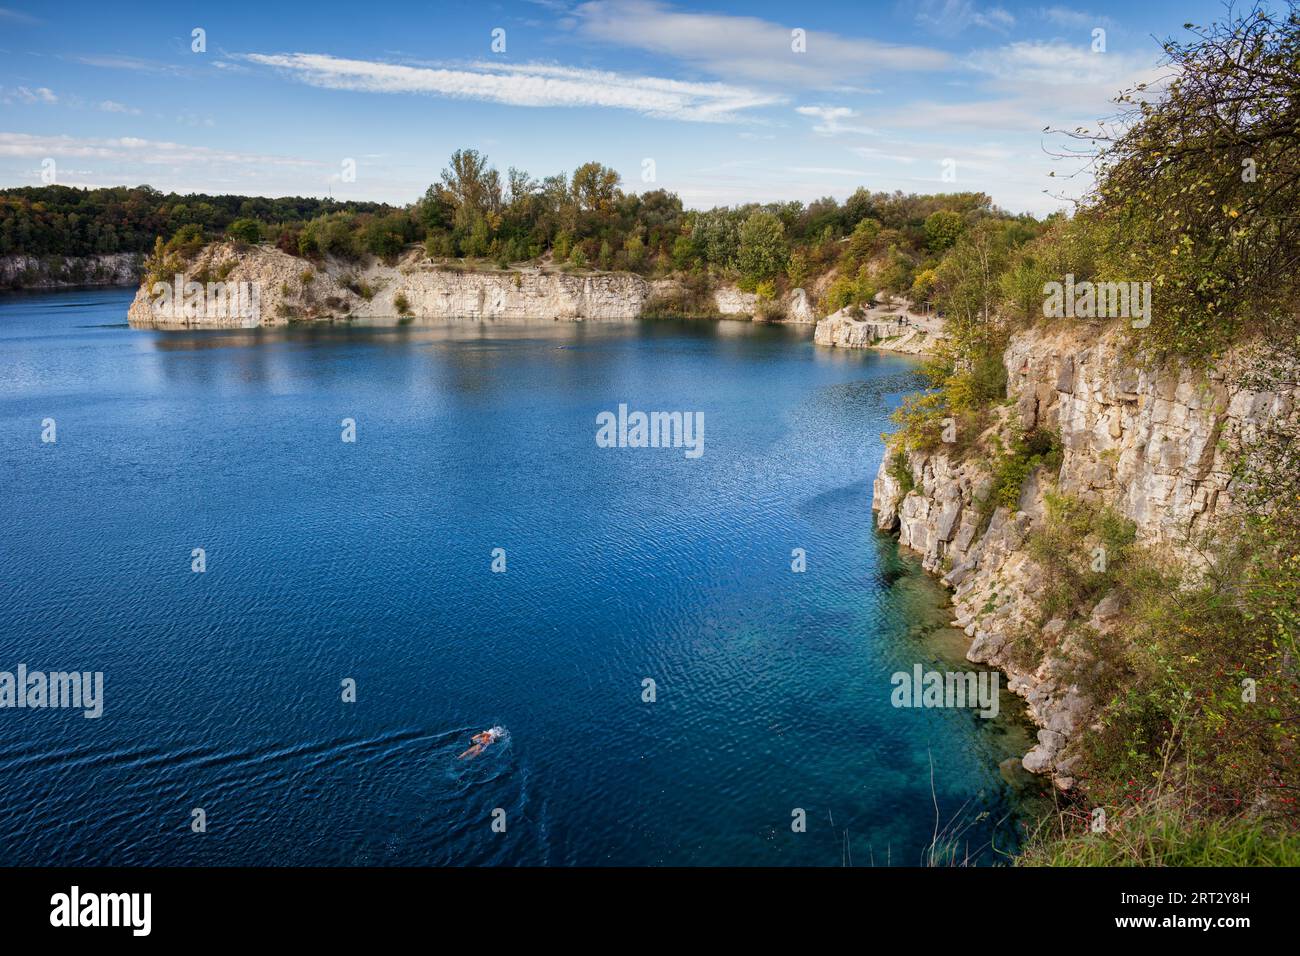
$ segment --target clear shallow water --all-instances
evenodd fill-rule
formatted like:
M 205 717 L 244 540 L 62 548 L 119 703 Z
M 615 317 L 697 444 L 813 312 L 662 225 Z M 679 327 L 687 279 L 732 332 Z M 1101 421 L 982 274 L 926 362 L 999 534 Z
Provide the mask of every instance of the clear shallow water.
M 985 722 L 969 711 L 892 709 L 890 673 L 949 657 L 936 590 L 871 529 L 870 489 L 890 411 L 915 384 L 912 362 L 900 357 L 815 350 L 806 331 L 738 323 L 318 328 L 157 333 L 126 328 L 127 290 L 0 297 L 0 669 L 103 670 L 106 713 L 97 721 L 68 710 L 0 710 L 0 864 L 808 864 L 918 863 L 935 827 L 930 759 L 941 827 L 956 819 L 973 857 L 995 863 L 986 846 L 1013 847 L 1012 799 L 996 765 L 1026 747 L 1005 693 L 1002 718 Z M 594 416 L 623 402 L 635 409 L 704 411 L 705 455 L 690 461 L 677 449 L 599 449 Z M 456 760 L 473 731 L 502 723 L 511 737 L 472 762 Z M 58 443 L 40 443 L 41 419 L 57 419 Z M 193 807 L 207 811 L 208 833 L 189 832 Z M 340 442 L 342 418 L 357 420 L 357 444 Z M 358 702 L 341 703 L 340 680 L 357 680 Z M 207 573 L 190 572 L 193 547 L 207 549 Z M 807 573 L 790 572 L 793 547 L 807 549 Z M 808 811 L 808 833 L 790 832 L 794 807 Z M 507 549 L 507 573 L 490 572 L 495 547 Z M 507 833 L 491 832 L 492 809 L 506 810 Z M 641 702 L 643 678 L 657 681 L 657 702 Z

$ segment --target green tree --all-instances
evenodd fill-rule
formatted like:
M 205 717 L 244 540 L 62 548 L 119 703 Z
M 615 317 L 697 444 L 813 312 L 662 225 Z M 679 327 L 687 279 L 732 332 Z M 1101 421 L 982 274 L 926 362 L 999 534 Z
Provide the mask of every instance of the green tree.
M 490 250 L 491 241 L 486 217 L 477 214 L 472 220 L 466 233 L 462 235 L 459 244 L 462 256 L 473 258 L 480 258 L 486 256 Z
M 711 265 L 730 270 L 735 266 L 739 245 L 739 230 L 734 217 L 728 209 L 714 209 L 696 215 L 690 236 L 695 254 Z
M 922 269 L 916 273 L 909 295 L 912 301 L 918 305 L 927 305 L 931 303 L 935 288 L 936 280 L 936 272 L 932 269 Z
M 882 229 L 880 222 L 872 218 L 865 218 L 857 223 L 847 243 L 843 260 L 849 267 L 849 271 L 855 270 L 858 266 L 867 261 L 874 255 Z
M 488 165 L 488 157 L 473 149 L 462 149 L 452 153 L 448 167 L 442 171 L 442 194 L 453 210 L 453 224 L 457 231 L 466 234 L 472 233 L 479 220 L 499 212 L 501 207 L 501 186 L 499 173 Z M 484 248 L 478 255 L 486 254 L 486 242 Z
M 572 238 L 568 232 L 562 232 L 556 236 L 553 248 L 553 255 L 555 260 L 561 262 L 566 261 L 569 257 L 572 247 Z
M 927 247 L 933 252 L 939 253 L 953 246 L 965 228 L 965 221 L 958 213 L 947 210 L 939 210 L 928 216 L 924 222 L 924 231 Z
M 227 232 L 235 241 L 247 244 L 255 244 L 260 240 L 261 229 L 258 223 L 252 219 L 242 218 L 233 221 L 227 228 Z
M 580 211 L 606 213 L 611 211 L 619 194 L 618 187 L 620 177 L 617 172 L 596 162 L 589 162 L 579 167 L 574 173 L 572 179 L 572 192 Z
M 738 257 L 738 266 L 742 276 L 754 282 L 773 278 L 784 269 L 788 254 L 784 226 L 776 216 L 764 211 L 755 211 L 746 221 L 740 231 Z
M 809 265 L 806 253 L 800 248 L 791 253 L 786 267 L 787 277 L 792 288 L 802 287 L 809 274 Z
M 671 257 L 674 268 L 681 271 L 689 269 L 695 258 L 695 246 L 690 236 L 680 235 L 674 240 Z
M 877 281 L 880 289 L 890 295 L 904 295 L 910 291 L 914 278 L 914 267 L 912 261 L 894 244 L 890 249 L 887 261 L 877 277 Z
M 624 241 L 624 252 L 626 256 L 628 268 L 633 271 L 639 271 L 643 268 L 645 260 L 645 245 L 637 234 L 633 234 Z

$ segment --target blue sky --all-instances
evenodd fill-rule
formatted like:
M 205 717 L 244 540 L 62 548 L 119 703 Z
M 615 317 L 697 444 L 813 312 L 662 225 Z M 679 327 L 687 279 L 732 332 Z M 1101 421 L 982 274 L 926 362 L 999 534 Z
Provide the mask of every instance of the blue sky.
M 514 165 L 541 177 L 596 159 L 620 171 L 627 189 L 669 188 L 691 207 L 849 195 L 856 187 L 922 192 L 984 190 L 1006 209 L 1042 214 L 1062 205 L 1051 194 L 1078 194 L 1087 183 L 1064 177 L 1078 166 L 1049 156 L 1042 127 L 1072 127 L 1109 114 L 1108 98 L 1130 82 L 1160 78 L 1158 38 L 1180 35 L 1183 22 L 1209 22 L 1223 9 L 1216 2 L 984 3 L 953 0 L 808 3 L 669 3 L 658 0 L 523 0 L 519 2 L 134 4 L 128 14 L 104 2 L 0 6 L 0 186 L 38 185 L 50 158 L 58 182 L 71 185 L 150 184 L 163 190 L 316 195 L 406 203 L 420 196 L 456 147 L 478 147 L 501 169 Z M 204 30 L 206 50 L 192 51 L 194 29 Z M 1104 51 L 1094 51 L 1094 30 L 1104 30 Z M 793 30 L 805 31 L 804 50 L 797 51 Z

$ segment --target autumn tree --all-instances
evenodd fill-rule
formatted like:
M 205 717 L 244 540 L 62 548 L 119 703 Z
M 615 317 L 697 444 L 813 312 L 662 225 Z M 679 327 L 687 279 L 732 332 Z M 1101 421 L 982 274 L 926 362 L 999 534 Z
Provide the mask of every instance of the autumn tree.
M 1191 40 L 1164 42 L 1169 80 L 1161 92 L 1138 86 L 1118 98 L 1123 110 L 1118 124 L 1074 134 L 1100 146 L 1095 202 L 1101 225 L 1108 237 L 1104 279 L 1153 282 L 1153 320 L 1142 339 L 1164 350 L 1213 356 L 1250 329 L 1278 341 L 1292 335 L 1297 325 L 1296 295 L 1300 294 L 1300 104 L 1300 15 L 1292 5 L 1283 16 L 1258 6 L 1207 27 L 1188 26 Z
M 589 162 L 579 167 L 573 174 L 571 190 L 580 212 L 608 213 L 612 210 L 619 194 L 618 187 L 620 178 L 617 172 L 596 162 Z

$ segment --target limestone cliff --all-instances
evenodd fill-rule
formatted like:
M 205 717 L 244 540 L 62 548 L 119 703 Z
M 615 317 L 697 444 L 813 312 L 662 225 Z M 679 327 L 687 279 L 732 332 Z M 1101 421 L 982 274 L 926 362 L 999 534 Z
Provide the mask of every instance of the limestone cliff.
M 143 256 L 136 253 L 116 253 L 87 256 L 50 256 L 12 255 L 0 256 L 0 287 L 15 289 L 49 289 L 82 286 L 129 286 L 138 283 L 141 277 Z
M 999 507 L 988 516 L 987 502 L 992 482 L 985 457 L 976 455 L 957 463 L 944 452 L 911 453 L 905 461 L 915 488 L 904 490 L 900 472 L 883 461 L 875 482 L 873 506 L 880 528 L 895 531 L 953 591 L 954 621 L 971 639 L 967 659 L 1003 668 L 1009 676 L 1009 688 L 1026 699 L 1031 716 L 1040 727 L 1037 746 L 1023 759 L 1026 770 L 1051 774 L 1062 789 L 1072 786 L 1079 734 L 1088 725 L 1093 703 L 1071 678 L 1071 641 L 1060 640 L 1066 621 L 1039 622 L 1043 574 L 1025 546 L 1029 535 L 1045 518 L 1045 493 L 1049 488 L 1111 508 L 1136 525 L 1138 543 L 1186 564 L 1200 560 L 1193 539 L 1230 508 L 1234 489 L 1231 466 L 1241 441 L 1271 417 L 1292 415 L 1300 402 L 1300 390 L 1255 392 L 1234 386 L 1233 355 L 1213 373 L 1169 364 L 1148 370 L 1123 353 L 1120 332 L 1079 325 L 1017 333 L 1004 353 L 1009 404 L 997 411 L 1003 430 L 1016 419 L 1023 428 L 1059 431 L 1063 452 L 1059 473 L 1033 475 L 1025 483 L 1016 509 Z M 1113 594 L 1097 602 L 1088 625 L 1098 633 L 1115 633 L 1121 610 Z M 1017 662 L 1010 639 L 1027 629 L 1043 652 L 1041 663 L 1031 667 Z
M 943 336 L 941 320 L 931 316 L 922 316 L 904 309 L 875 308 L 857 315 L 852 307 L 846 307 L 817 322 L 814 338 L 815 343 L 822 346 L 853 349 L 872 348 L 909 354 L 925 354 L 931 352 Z
M 421 251 L 411 250 L 392 266 L 375 259 L 365 265 L 337 260 L 308 261 L 267 246 L 240 247 L 230 243 L 216 243 L 203 249 L 186 267 L 181 282 L 220 282 L 234 289 L 245 283 L 258 291 L 256 316 L 236 315 L 200 310 L 195 314 L 161 309 L 152 282 L 141 286 L 127 316 L 134 326 L 164 328 L 281 325 L 301 321 L 409 316 L 417 318 L 519 321 L 587 321 L 624 320 L 639 317 L 651 296 L 672 284 L 672 280 L 649 281 L 632 273 L 571 273 L 543 267 L 524 267 L 507 270 L 451 266 L 429 260 Z M 756 297 L 725 286 L 713 292 L 714 311 L 722 315 L 752 316 L 756 308 Z M 801 289 L 788 296 L 790 320 L 808 322 L 813 316 Z

